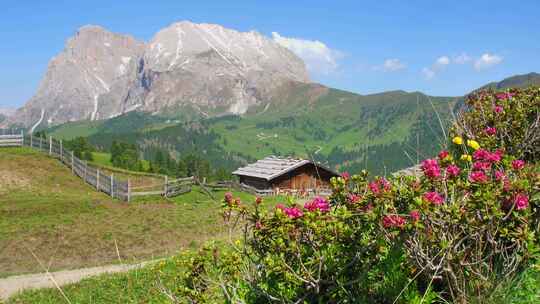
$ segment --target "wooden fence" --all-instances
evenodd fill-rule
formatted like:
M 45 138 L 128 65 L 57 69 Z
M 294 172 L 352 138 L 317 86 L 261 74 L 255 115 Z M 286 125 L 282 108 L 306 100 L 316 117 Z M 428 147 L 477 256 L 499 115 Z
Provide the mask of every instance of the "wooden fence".
M 64 147 L 62 140 L 57 140 L 51 137 L 46 138 L 33 136 L 33 134 L 16 133 L 12 131 L 0 130 L 0 147 L 6 147 L 27 146 L 38 150 L 58 159 L 65 165 L 75 174 L 97 190 L 105 193 L 114 198 L 129 202 L 134 196 L 157 195 L 162 195 L 167 197 L 171 197 L 190 192 L 195 180 L 193 177 L 171 180 L 166 177 L 162 184 L 133 188 L 129 179 L 125 180 L 121 180 L 115 177 L 113 173 L 109 175 L 105 171 L 91 165 L 75 156 L 73 152 Z M 150 191 L 140 191 L 150 187 L 158 190 Z
M 24 136 L 22 131 L 18 134 L 13 133 L 7 134 L 8 132 L 4 131 L 0 133 L 0 147 L 2 147 L 21 146 L 23 143 L 23 138 Z

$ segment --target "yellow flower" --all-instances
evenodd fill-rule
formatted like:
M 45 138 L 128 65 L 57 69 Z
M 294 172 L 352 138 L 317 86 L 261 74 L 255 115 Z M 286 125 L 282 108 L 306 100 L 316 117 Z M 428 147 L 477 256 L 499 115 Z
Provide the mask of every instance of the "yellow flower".
M 463 139 L 461 137 L 457 136 L 453 138 L 453 143 L 459 145 L 463 144 Z
M 467 143 L 467 145 L 475 150 L 478 150 L 480 147 L 479 143 L 477 141 L 473 140 L 468 140 Z
M 467 154 L 462 154 L 464 155 L 461 155 L 460 159 L 463 161 L 470 161 L 468 162 L 472 161 L 472 156 Z

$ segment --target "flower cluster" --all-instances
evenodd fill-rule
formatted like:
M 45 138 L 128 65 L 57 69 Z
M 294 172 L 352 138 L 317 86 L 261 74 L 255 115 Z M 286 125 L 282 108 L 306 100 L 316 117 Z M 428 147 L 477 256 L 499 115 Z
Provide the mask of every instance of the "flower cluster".
M 424 175 L 428 177 L 433 179 L 438 178 L 441 176 L 440 168 L 438 163 L 436 159 L 427 159 L 422 162 L 421 168 L 423 171 Z
M 443 204 L 444 200 L 444 198 L 437 192 L 433 191 L 429 191 L 424 194 L 423 197 L 426 201 L 435 205 L 439 205 Z
M 330 206 L 329 202 L 325 199 L 320 197 L 316 197 L 311 201 L 304 204 L 304 209 L 305 209 L 311 212 L 317 211 L 317 210 L 324 213 L 324 212 L 328 212 L 330 210 Z
M 391 186 L 389 182 L 384 178 L 379 178 L 374 181 L 370 182 L 368 186 L 371 192 L 376 196 L 377 196 L 385 192 L 388 192 L 391 188 Z
M 406 222 L 405 218 L 399 215 L 393 214 L 388 214 L 390 215 L 385 215 L 382 220 L 382 223 L 385 228 L 391 228 L 395 227 L 398 228 L 402 228 L 405 226 Z

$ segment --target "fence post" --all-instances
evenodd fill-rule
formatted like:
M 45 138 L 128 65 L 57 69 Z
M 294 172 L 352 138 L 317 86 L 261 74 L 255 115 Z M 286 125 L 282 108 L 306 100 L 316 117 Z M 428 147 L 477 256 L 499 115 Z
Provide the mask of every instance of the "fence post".
M 110 193 L 112 198 L 114 198 L 114 175 L 115 174 L 111 173 L 111 179 L 110 177 L 111 183 L 110 187 L 111 189 Z
M 22 138 L 21 146 L 24 146 L 24 133 L 21 129 L 21 140 Z
M 33 145 L 33 133 L 30 133 L 30 146 L 32 149 Z
M 168 186 L 168 177 L 169 176 L 165 175 L 164 191 L 164 196 L 167 196 Z
M 127 201 L 130 202 L 131 198 L 131 185 L 130 180 L 128 177 L 127 184 Z
M 74 154 L 72 150 L 71 152 L 71 165 L 72 175 L 74 172 Z
M 49 155 L 52 155 L 52 136 L 49 136 Z
M 99 181 L 100 173 L 99 168 L 97 168 L 96 179 L 96 188 L 98 192 L 99 190 Z

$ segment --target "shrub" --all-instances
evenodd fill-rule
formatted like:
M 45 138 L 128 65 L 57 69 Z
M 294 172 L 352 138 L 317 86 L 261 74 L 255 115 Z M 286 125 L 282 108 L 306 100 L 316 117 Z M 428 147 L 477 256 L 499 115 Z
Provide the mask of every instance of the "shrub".
M 428 303 L 432 301 L 463 303 L 476 302 L 489 303 L 501 289 L 501 283 L 511 281 L 539 256 L 540 180 L 538 161 L 538 88 L 499 93 L 479 92 L 469 98 L 470 111 L 461 113 L 460 119 L 450 132 L 452 139 L 448 151 L 441 151 L 437 157 L 422 161 L 422 176 L 376 177 L 370 180 L 367 172 L 332 179 L 332 195 L 327 198 L 318 197 L 303 204 L 279 204 L 272 210 L 261 209 L 259 199 L 250 208 L 227 193 L 223 201 L 224 218 L 233 231 L 241 230 L 243 239 L 232 246 L 218 264 L 219 271 L 207 272 L 208 254 L 204 263 L 193 263 L 191 269 L 197 280 L 189 280 L 192 301 L 204 294 L 210 281 L 219 286 L 228 302 L 255 303 L 279 302 L 286 303 L 355 303 L 360 302 L 383 303 Z M 521 298 L 528 297 L 512 289 L 513 293 Z M 502 132 L 505 123 L 514 126 Z
M 452 132 L 467 139 L 473 139 L 477 141 L 488 150 L 503 149 L 510 155 L 530 161 L 536 161 L 540 159 L 540 87 L 531 87 L 527 89 L 511 89 L 503 92 L 479 91 L 470 95 L 466 101 L 467 109 L 458 114 L 458 118 L 452 128 Z

